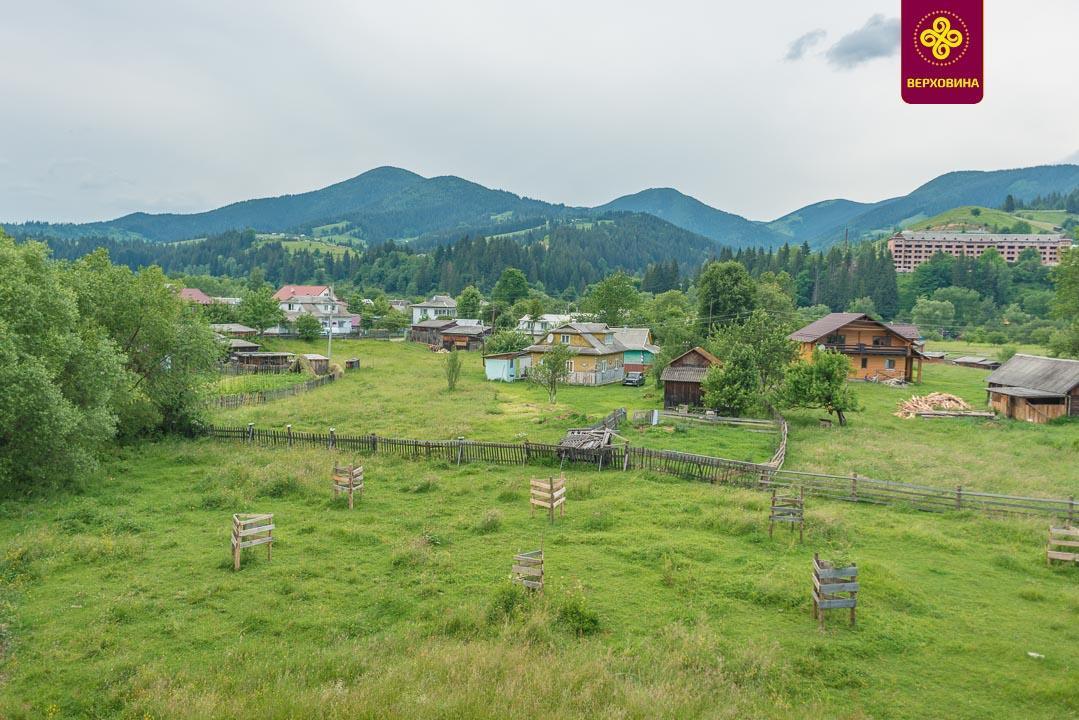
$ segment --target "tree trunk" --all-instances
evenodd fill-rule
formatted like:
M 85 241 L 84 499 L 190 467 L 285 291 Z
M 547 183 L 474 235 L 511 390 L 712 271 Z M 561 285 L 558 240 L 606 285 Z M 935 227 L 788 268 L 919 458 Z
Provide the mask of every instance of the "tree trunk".
M 839 421 L 841 427 L 846 425 L 846 421 L 844 413 L 842 410 L 837 410 L 835 411 Z

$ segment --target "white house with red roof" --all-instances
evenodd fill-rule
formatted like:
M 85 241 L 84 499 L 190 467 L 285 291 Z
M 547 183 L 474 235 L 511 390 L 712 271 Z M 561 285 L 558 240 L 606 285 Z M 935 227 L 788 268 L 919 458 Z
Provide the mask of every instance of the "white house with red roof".
M 323 334 L 350 334 L 359 321 L 359 317 L 350 313 L 347 304 L 336 297 L 329 285 L 284 285 L 273 296 L 285 314 L 288 325 L 293 324 L 301 315 L 310 314 L 320 321 Z M 288 326 L 278 326 L 267 331 L 267 334 L 282 334 L 292 331 Z

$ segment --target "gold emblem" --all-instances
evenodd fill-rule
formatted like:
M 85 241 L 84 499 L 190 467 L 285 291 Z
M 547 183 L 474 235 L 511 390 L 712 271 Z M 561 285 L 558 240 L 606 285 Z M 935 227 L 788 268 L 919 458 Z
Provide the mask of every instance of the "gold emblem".
M 932 22 L 932 27 L 922 31 L 919 37 L 920 42 L 925 48 L 930 48 L 934 58 L 941 61 L 945 60 L 950 56 L 952 49 L 957 48 L 964 42 L 963 34 L 957 29 L 953 29 L 949 20 L 943 16 L 939 16 Z

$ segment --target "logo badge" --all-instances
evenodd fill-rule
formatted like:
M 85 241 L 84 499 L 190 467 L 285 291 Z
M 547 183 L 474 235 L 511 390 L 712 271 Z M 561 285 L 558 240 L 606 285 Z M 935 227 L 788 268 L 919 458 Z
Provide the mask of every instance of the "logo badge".
M 903 0 L 901 49 L 902 61 L 902 96 L 905 102 L 913 104 L 973 104 L 981 101 L 984 87 L 983 56 L 983 0 Z

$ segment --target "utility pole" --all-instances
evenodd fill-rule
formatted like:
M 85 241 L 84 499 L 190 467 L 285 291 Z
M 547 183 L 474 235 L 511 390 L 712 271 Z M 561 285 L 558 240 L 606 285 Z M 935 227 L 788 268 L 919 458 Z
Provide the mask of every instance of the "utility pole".
M 328 342 L 327 357 L 332 361 L 332 343 L 333 327 L 336 310 L 336 300 L 334 294 L 333 287 L 331 284 L 330 289 L 330 307 L 331 309 L 328 327 Z

